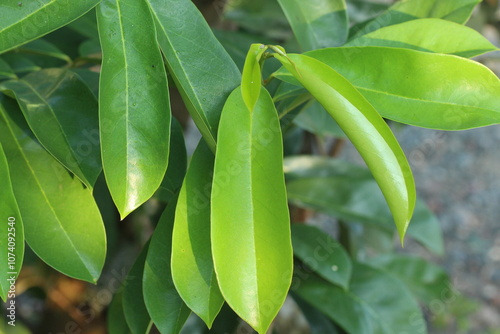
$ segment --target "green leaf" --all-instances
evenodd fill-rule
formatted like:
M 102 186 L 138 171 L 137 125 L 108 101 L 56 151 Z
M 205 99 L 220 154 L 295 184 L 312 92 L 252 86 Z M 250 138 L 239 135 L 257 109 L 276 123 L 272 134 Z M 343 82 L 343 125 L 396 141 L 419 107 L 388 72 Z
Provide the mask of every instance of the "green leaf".
M 442 268 L 422 258 L 395 254 L 390 254 L 370 259 L 370 264 L 381 268 L 385 270 L 390 274 L 396 277 L 404 283 L 411 290 L 415 297 L 428 305 L 434 301 L 449 297 L 450 293 L 454 293 L 455 291 L 447 274 Z
M 189 308 L 194 312 L 210 327 L 222 307 L 224 300 L 219 289 L 213 266 L 210 238 L 210 197 L 214 160 L 213 154 L 203 140 L 202 140 L 193 154 L 188 171 L 179 195 L 176 209 L 172 243 L 172 275 L 177 291 Z
M 500 123 L 500 106 L 497 101 L 500 90 L 500 81 L 494 73 L 483 65 L 473 61 L 450 55 L 435 54 L 411 50 L 381 47 L 348 47 L 346 48 L 335 48 L 312 51 L 308 55 L 330 66 L 352 83 L 383 117 L 402 123 L 429 128 L 447 130 L 462 130 Z M 285 79 L 284 71 L 280 70 L 277 77 Z M 367 66 L 367 64 L 377 64 L 377 66 Z
M 442 0 L 438 1 L 434 0 L 409 0 L 405 1 L 400 1 L 391 6 L 387 11 L 361 27 L 359 30 L 354 31 L 354 36 L 358 37 L 384 27 L 420 18 L 439 18 L 461 24 L 464 24 L 469 18 L 474 8 L 481 0 Z
M 241 90 L 243 99 L 248 110 L 253 110 L 258 99 L 260 94 L 262 84 L 260 62 L 263 53 L 265 52 L 266 48 L 263 44 L 252 44 L 248 52 L 243 69 L 242 76 Z
M 115 294 L 111 303 L 108 310 L 107 317 L 107 328 L 109 333 L 118 334 L 127 334 L 131 333 L 126 321 L 123 308 L 123 291 L 120 291 Z
M 33 41 L 19 47 L 14 51 L 29 54 L 33 54 L 39 56 L 47 56 L 59 59 L 71 64 L 71 58 L 54 45 L 51 43 L 43 39 L 38 39 Z
M 478 32 L 468 27 L 449 21 L 438 19 L 418 19 L 382 28 L 353 40 L 344 46 L 381 46 L 405 48 L 438 53 L 451 54 L 469 58 L 477 56 L 484 53 L 497 50 L 497 48 Z
M 17 79 L 17 77 L 13 70 L 10 66 L 4 59 L 0 58 L 0 79 Z
M 221 111 L 225 101 L 230 93 L 240 83 L 240 72 L 228 54 L 213 34 L 204 18 L 191 1 L 177 0 L 147 0 L 153 14 L 158 29 L 158 41 L 165 56 L 168 69 L 173 78 L 186 106 L 198 128 L 211 149 L 215 151 L 217 128 Z
M 398 280 L 380 270 L 359 263 L 355 263 L 349 291 L 344 290 L 314 275 L 302 279 L 296 276 L 294 280 L 296 288 L 294 292 L 311 305 L 317 308 L 351 334 L 378 334 L 401 333 L 427 333 L 425 322 L 418 304 L 406 287 Z
M 146 258 L 148 254 L 149 241 L 143 248 L 129 272 L 126 279 L 127 284 L 125 285 L 123 293 L 123 310 L 125 319 L 128 326 L 133 334 L 145 334 L 149 333 L 153 323 L 149 315 L 144 301 L 145 297 L 143 293 L 143 278 L 145 270 L 145 266 Z
M 292 54 L 285 56 L 275 54 L 275 56 L 330 114 L 357 149 L 370 169 L 385 197 L 393 215 L 402 242 L 414 209 L 416 196 L 414 181 L 410 167 L 400 146 L 387 124 L 363 96 L 347 80 L 334 70 L 318 60 L 304 55 Z
M 96 283 L 104 263 L 106 251 L 106 239 L 103 222 L 90 190 L 84 188 L 80 181 L 71 176 L 35 139 L 15 102 L 0 95 L 0 140 L 4 148 L 10 167 L 12 184 L 23 219 L 26 240 L 33 251 L 49 265 L 68 276 Z
M 369 224 L 387 231 L 394 231 L 393 218 L 380 190 L 370 172 L 366 168 L 340 160 L 322 157 L 296 156 L 285 158 L 284 165 L 287 181 L 287 189 L 289 201 L 295 205 L 323 212 L 347 221 Z M 407 234 L 437 255 L 442 255 L 444 251 L 442 233 L 439 222 L 422 200 L 417 198 L 415 209 Z
M 103 51 L 103 59 L 100 82 L 99 107 L 102 159 L 105 177 L 114 201 L 118 208 L 122 219 L 151 197 L 158 188 L 165 174 L 168 162 L 170 129 L 171 118 L 166 76 L 162 58 L 155 36 L 155 27 L 147 4 L 141 0 L 124 1 L 120 0 L 103 0 L 97 8 L 98 28 Z
M 174 118 L 172 118 L 170 142 L 169 162 L 167 170 L 163 180 L 156 194 L 161 200 L 168 203 L 177 193 L 181 187 L 186 172 L 187 164 L 187 156 L 183 132 L 182 128 L 178 121 Z
M 24 235 L 23 222 L 15 196 L 12 188 L 11 179 L 8 163 L 3 149 L 0 142 L 0 183 L 2 186 L 2 192 L 0 192 L 0 216 L 2 220 L 0 224 L 0 256 L 4 259 L 1 263 L 0 268 L 0 298 L 6 302 L 9 293 L 10 287 L 18 276 L 22 266 L 24 254 Z
M 96 13 L 94 9 L 87 13 L 76 20 L 68 24 L 68 28 L 69 28 L 90 39 L 99 39 L 96 18 Z
M 101 170 L 99 139 L 98 107 L 96 98 L 79 77 L 72 72 L 62 69 L 48 69 L 32 73 L 19 80 L 8 81 L 0 84 L 0 91 L 16 98 L 31 129 L 43 146 L 62 164 L 72 172 L 91 190 Z
M 37 65 L 31 60 L 28 57 L 14 53 L 10 52 L 9 53 L 2 55 L 2 59 L 6 62 L 13 71 L 13 72 L 17 74 L 41 70 L 41 67 Z
M 327 47 L 333 47 L 343 45 L 347 39 L 349 26 L 345 0 L 312 0 L 307 1 L 297 0 L 278 0 L 284 12 L 303 51 L 307 51 Z
M 225 299 L 237 314 L 260 333 L 264 334 L 285 300 L 292 273 L 292 250 L 290 238 L 289 216 L 283 177 L 282 158 L 283 154 L 282 138 L 278 117 L 269 93 L 263 87 L 253 110 L 248 110 L 243 98 L 241 90 L 237 87 L 229 97 L 223 109 L 219 131 L 219 140 L 216 153 L 212 197 L 212 223 L 211 232 L 213 257 L 220 289 Z
M 319 229 L 313 226 L 309 226 L 302 224 L 292 224 L 292 238 L 294 254 L 306 264 L 309 268 L 313 270 L 324 279 L 347 290 L 352 270 L 352 263 L 347 253 L 338 242 Z
M 339 334 L 339 331 L 336 327 L 331 320 L 322 313 L 315 308 L 312 307 L 295 294 L 292 294 L 294 301 L 295 301 L 305 317 L 311 329 L 311 334 L 326 334 L 324 333 L 333 334 Z
M 1 53 L 33 40 L 59 28 L 65 25 L 86 13 L 101 1 L 97 0 L 81 0 L 77 2 L 66 0 L 41 0 L 37 1 L 9 1 L 2 4 L 2 9 L 0 13 L 0 53 Z
M 152 236 L 146 261 L 144 271 L 143 282 L 144 300 L 149 313 L 154 323 L 161 333 L 175 334 L 180 332 L 191 311 L 185 304 L 179 295 L 172 280 L 171 267 L 172 235 L 172 231 L 175 215 L 176 197 L 168 205 L 161 217 Z

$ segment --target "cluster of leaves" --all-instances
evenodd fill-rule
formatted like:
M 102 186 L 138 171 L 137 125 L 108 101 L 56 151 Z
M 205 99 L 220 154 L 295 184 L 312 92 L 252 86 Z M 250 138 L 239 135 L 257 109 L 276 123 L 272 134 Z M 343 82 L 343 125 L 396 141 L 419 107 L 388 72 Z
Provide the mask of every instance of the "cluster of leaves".
M 82 0 L 75 3 L 65 0 L 43 0 L 0 5 L 0 178 L 2 182 L 0 257 L 16 257 L 14 268 L 3 261 L 0 270 L 0 296 L 5 300 L 9 289 L 6 273 L 20 271 L 25 242 L 44 262 L 68 276 L 96 283 L 106 260 L 106 232 L 96 189 L 101 172 L 122 220 L 154 196 L 167 204 L 154 232 L 130 271 L 131 282 L 115 298 L 110 310 L 110 333 L 148 333 L 153 324 L 163 333 L 179 333 L 192 311 L 211 328 L 225 301 L 236 314 L 260 333 L 266 333 L 290 291 L 315 333 L 364 333 L 426 332 L 420 304 L 443 299 L 449 283 L 445 273 L 425 260 L 392 254 L 363 260 L 364 238 L 377 236 L 376 248 L 391 247 L 396 229 L 402 242 L 406 233 L 435 253 L 442 254 L 442 242 L 436 218 L 417 196 L 410 167 L 400 146 L 383 118 L 406 124 L 442 130 L 460 130 L 500 123 L 498 96 L 500 80 L 484 66 L 467 58 L 497 49 L 476 31 L 464 26 L 478 0 L 407 0 L 386 8 L 380 15 L 350 27 L 345 0 L 315 0 L 241 1 L 228 4 L 227 16 L 248 32 L 212 31 L 191 0 Z M 287 142 L 302 143 L 296 129 L 348 138 L 359 151 L 369 169 L 329 157 L 305 155 L 287 147 Z M 202 137 L 187 166 L 183 131 L 171 114 L 168 86 L 174 84 Z M 341 243 L 310 224 L 290 224 L 288 204 L 336 217 L 348 238 Z M 295 38 L 286 46 L 306 53 L 288 53 L 280 46 L 251 43 L 285 39 L 288 33 L 287 20 Z M 7 232 L 9 217 L 15 218 L 17 248 L 9 250 Z M 63 41 L 56 33 L 65 29 L 80 37 Z M 272 74 L 263 87 L 262 74 Z M 352 1 L 353 9 L 368 4 Z M 363 229 L 363 236 L 355 236 L 356 227 Z

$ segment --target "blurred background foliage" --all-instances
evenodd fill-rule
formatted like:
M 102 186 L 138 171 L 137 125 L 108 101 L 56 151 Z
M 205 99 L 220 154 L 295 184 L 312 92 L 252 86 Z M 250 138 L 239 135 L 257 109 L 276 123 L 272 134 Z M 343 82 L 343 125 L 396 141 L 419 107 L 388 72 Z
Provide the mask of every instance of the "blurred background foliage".
M 334 121 L 323 112 L 319 103 L 284 100 L 278 103 L 278 113 L 291 113 L 282 119 L 285 139 L 285 155 L 316 155 L 315 159 L 288 158 L 285 163 L 293 220 L 299 222 L 307 221 L 326 230 L 338 238 L 351 254 L 361 260 L 376 257 L 376 263 L 404 281 L 421 302 L 431 333 L 500 333 L 500 292 L 496 283 L 500 283 L 500 270 L 486 266 L 497 266 L 500 261 L 500 236 L 494 226 L 496 220 L 481 221 L 469 228 L 475 231 L 485 229 L 482 240 L 459 237 L 460 229 L 444 226 L 444 246 L 438 219 L 447 214 L 441 202 L 431 196 L 438 191 L 450 201 L 462 199 L 446 192 L 452 188 L 434 190 L 436 186 L 425 184 L 428 174 L 436 174 L 433 163 L 446 160 L 446 152 L 451 150 L 455 156 L 465 153 L 474 156 L 474 146 L 464 153 L 467 143 L 458 144 L 458 149 L 449 146 L 452 140 L 473 140 L 466 136 L 443 135 L 439 132 L 419 129 L 412 131 L 401 125 L 393 125 L 416 172 L 417 186 L 421 177 L 423 185 L 421 195 L 438 217 L 434 216 L 422 202 L 417 211 L 423 224 L 409 229 L 410 237 L 404 250 L 397 246 L 389 212 L 380 212 L 380 201 L 384 201 L 375 183 L 365 169 L 351 164 L 361 161 Z M 115 319 L 114 324 L 124 323 L 120 292 L 130 279 L 127 275 L 137 256 L 150 237 L 160 214 L 175 190 L 180 186 L 175 177 L 165 181 L 156 196 L 121 222 L 101 177 L 97 183 L 95 193 L 106 225 L 108 241 L 108 257 L 103 273 L 96 286 L 66 277 L 44 264 L 27 248 L 24 266 L 17 283 L 17 333 L 68 333 L 95 334 L 108 332 L 106 317 Z M 258 42 L 283 45 L 288 52 L 301 51 L 276 0 L 199 0 L 195 2 L 213 28 L 217 37 L 241 69 L 250 43 Z M 1 56 L 18 75 L 49 67 L 71 66 L 97 94 L 99 65 L 101 56 L 95 21 L 95 11 L 91 12 L 64 28 Z M 288 301 L 272 327 L 274 333 L 336 333 L 338 329 L 322 314 L 308 307 L 298 295 Z M 187 158 L 192 152 L 200 136 L 189 118 L 178 92 L 171 87 L 172 109 L 181 126 L 172 138 L 178 174 L 185 170 Z M 497 0 L 486 0 L 477 7 L 468 25 L 483 34 L 496 46 L 500 46 L 500 10 Z M 192 315 L 182 333 L 252 333 L 226 305 L 211 331 L 206 330 L 204 324 Z M 394 1 L 347 0 L 350 25 L 362 23 L 385 11 Z M 500 75 L 500 52 L 492 52 L 477 59 Z M 346 159 L 345 165 L 336 166 L 337 175 L 328 175 L 331 156 Z M 319 198 L 342 204 L 344 217 L 339 218 L 334 206 L 322 206 Z M 278 68 L 278 62 L 268 61 L 264 70 L 264 78 Z M 363 221 L 363 214 L 379 218 L 380 225 L 368 224 Z M 333 186 L 344 191 L 336 199 L 328 189 Z M 355 188 L 344 184 L 349 177 L 359 183 Z M 346 198 L 356 198 L 357 207 L 350 207 Z M 272 92 L 278 89 L 277 83 L 272 82 L 267 86 Z M 312 188 L 316 191 L 305 198 L 303 190 Z M 432 260 L 437 265 L 422 265 L 423 259 Z M 497 208 L 498 202 L 490 202 L 486 204 Z M 449 173 L 458 178 L 466 178 L 458 173 Z M 359 222 L 346 224 L 343 220 L 355 220 Z M 469 222 L 475 217 L 461 217 Z M 490 139 L 499 142 L 500 135 Z M 414 144 L 418 135 L 419 146 Z M 458 219 L 452 217 L 450 225 Z M 456 266 L 461 261 L 468 264 Z M 397 255 L 390 253 L 396 249 Z

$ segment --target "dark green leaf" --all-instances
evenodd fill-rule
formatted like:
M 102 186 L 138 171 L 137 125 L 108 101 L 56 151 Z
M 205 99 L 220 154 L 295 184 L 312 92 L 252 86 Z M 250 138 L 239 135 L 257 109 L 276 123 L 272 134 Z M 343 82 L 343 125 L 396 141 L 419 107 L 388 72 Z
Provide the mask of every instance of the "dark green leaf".
M 0 58 L 0 79 L 17 79 L 17 77 L 16 75 L 10 66 L 4 59 Z
M 376 258 L 370 259 L 370 264 L 380 267 L 399 279 L 411 290 L 415 297 L 428 305 L 434 301 L 450 297 L 455 291 L 447 274 L 442 268 L 422 258 L 402 255 L 391 254 Z
M 123 300 L 122 302 L 123 295 L 123 291 L 120 291 L 115 294 L 111 303 L 108 310 L 107 319 L 107 328 L 109 333 L 116 334 L 127 334 L 131 333 L 129 328 L 128 328 L 124 313 L 123 306 Z
M 306 278 L 294 277 L 295 292 L 308 303 L 320 310 L 350 334 L 381 334 L 404 333 L 427 333 L 426 326 L 422 313 L 416 301 L 409 290 L 398 280 L 378 269 L 357 263 L 355 264 L 349 292 L 333 285 L 322 279 L 313 275 Z
M 342 130 L 332 117 L 331 117 L 317 101 L 313 100 L 304 106 L 303 110 L 294 118 L 294 123 L 306 130 L 320 136 L 330 136 L 342 138 L 345 138 L 345 135 Z
M 160 219 L 151 240 L 144 270 L 143 284 L 144 298 L 147 309 L 154 323 L 161 333 L 175 334 L 180 332 L 191 311 L 185 304 L 179 295 L 172 280 L 171 267 L 172 231 L 175 215 L 176 197 L 167 206 Z
M 286 16 L 303 51 L 307 51 L 327 47 L 333 47 L 343 45 L 347 39 L 349 26 L 347 14 L 345 0 L 311 0 L 307 1 L 297 0 L 278 0 Z
M 191 159 L 190 165 L 180 192 L 176 209 L 172 243 L 172 276 L 177 290 L 187 306 L 201 318 L 210 328 L 224 302 L 218 286 L 213 266 L 210 238 L 210 198 L 214 161 L 214 156 L 204 141 L 201 141 Z
M 183 129 L 177 120 L 173 117 L 171 127 L 169 161 L 167 170 L 163 180 L 156 194 L 161 200 L 168 203 L 175 195 L 181 187 L 186 172 L 187 164 L 187 156 L 183 132 Z
M 347 253 L 337 241 L 319 229 L 313 226 L 309 226 L 302 224 L 292 224 L 292 238 L 294 254 L 311 269 L 328 281 L 345 289 L 347 289 L 351 277 L 352 267 L 351 261 Z
M 35 139 L 15 102 L 0 95 L 0 138 L 10 167 L 12 184 L 23 219 L 26 240 L 35 253 L 49 265 L 69 276 L 95 283 L 99 276 L 104 263 L 106 251 L 106 240 L 103 222 L 96 204 L 89 189 L 85 189 L 80 181 L 72 177 Z
M 2 9 L 0 13 L 0 53 L 7 51 L 25 43 L 31 41 L 63 26 L 83 15 L 99 3 L 99 0 L 80 0 L 76 2 L 65 0 L 40 0 L 36 1 L 9 1 L 2 4 Z
M 8 295 L 15 294 L 15 289 L 9 293 L 10 288 L 19 274 L 22 266 L 24 254 L 24 235 L 23 222 L 15 196 L 12 188 L 11 179 L 8 163 L 1 144 L 0 145 L 0 183 L 2 187 L 0 194 L 0 216 L 2 220 L 0 223 L 0 256 L 4 259 L 1 263 L 0 268 L 0 298 L 5 301 Z
M 16 49 L 16 52 L 19 52 L 28 54 L 32 54 L 40 56 L 47 56 L 56 58 L 64 61 L 68 63 L 71 63 L 71 58 L 51 43 L 43 39 L 38 39 L 23 45 Z
M 171 118 L 166 76 L 162 58 L 155 36 L 155 27 L 146 1 L 138 0 L 127 1 L 119 0 L 103 0 L 97 8 L 98 28 L 103 51 L 103 61 L 100 81 L 99 108 L 101 143 L 103 168 L 108 186 L 122 219 L 151 197 L 158 188 L 166 172 L 168 161 L 170 129 Z
M 99 128 L 96 98 L 81 80 L 72 72 L 62 69 L 48 69 L 29 74 L 20 80 L 8 81 L 0 84 L 0 90 L 16 97 L 30 128 L 40 142 L 53 156 L 80 179 L 87 187 L 92 188 L 101 170 L 99 139 Z
M 147 0 L 153 14 L 157 26 L 158 40 L 167 62 L 167 66 L 193 119 L 206 141 L 213 151 L 215 150 L 217 128 L 221 111 L 225 101 L 229 94 L 240 82 L 240 73 L 237 67 L 213 34 L 204 18 L 191 1 L 177 0 Z
M 37 71 L 41 69 L 41 67 L 37 65 L 31 60 L 28 57 L 11 52 L 8 53 L 3 55 L 2 54 L 2 58 L 16 74 Z
M 145 297 L 143 293 L 143 278 L 145 270 L 145 266 L 146 258 L 148 254 L 149 241 L 143 248 L 129 272 L 126 279 L 127 284 L 125 285 L 123 293 L 123 310 L 125 319 L 128 326 L 133 334 L 148 334 L 153 323 L 149 315 L 144 301 Z

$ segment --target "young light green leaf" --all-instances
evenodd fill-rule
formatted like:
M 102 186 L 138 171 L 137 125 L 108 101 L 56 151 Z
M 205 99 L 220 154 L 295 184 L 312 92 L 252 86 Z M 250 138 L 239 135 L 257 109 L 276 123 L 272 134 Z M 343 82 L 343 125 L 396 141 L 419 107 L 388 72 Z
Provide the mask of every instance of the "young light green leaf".
M 132 334 L 148 334 L 153 324 L 144 301 L 143 286 L 143 277 L 145 269 L 145 262 L 148 254 L 149 242 L 148 242 L 141 251 L 129 272 L 126 279 L 127 284 L 125 285 L 123 293 L 123 311 L 126 322 Z
M 262 55 L 267 48 L 262 44 L 252 44 L 248 52 L 243 69 L 241 86 L 242 96 L 248 110 L 253 110 L 258 99 L 261 89 L 262 84 L 261 73 L 261 66 L 260 62 Z
M 410 167 L 402 149 L 388 126 L 376 111 L 362 95 L 343 77 L 330 67 L 315 59 L 304 55 L 292 54 L 285 57 L 275 53 L 275 56 L 330 114 L 358 150 L 373 174 L 385 197 L 393 215 L 402 242 L 414 209 L 416 197 L 415 185 Z
M 335 48 L 312 51 L 308 55 L 330 66 L 352 83 L 383 117 L 399 122 L 422 127 L 445 130 L 462 130 L 500 123 L 500 106 L 497 101 L 500 90 L 500 81 L 494 73 L 483 65 L 473 61 L 450 55 L 443 55 L 404 49 L 381 47 L 350 47 L 346 48 Z M 277 76 L 286 80 L 289 75 L 280 70 Z M 367 64 L 377 64 L 377 66 L 367 66 Z
M 347 290 L 351 276 L 352 270 L 352 264 L 348 254 L 337 241 L 319 229 L 313 226 L 309 226 L 302 224 L 292 224 L 292 238 L 294 254 L 306 264 L 311 269 L 326 280 Z
M 0 298 L 6 302 L 8 294 L 12 299 L 12 294 L 16 291 L 9 291 L 17 278 L 22 266 L 24 254 L 24 235 L 23 222 L 15 196 L 12 188 L 11 177 L 7 160 L 3 149 L 0 142 L 0 183 L 2 187 L 0 194 L 0 216 L 2 220 L 0 223 L 0 256 L 4 259 L 1 263 L 0 268 Z
M 182 185 L 186 171 L 187 165 L 187 155 L 182 126 L 180 124 L 175 118 L 172 118 L 170 142 L 169 163 L 163 180 L 158 190 L 155 195 L 163 201 L 167 203 L 171 201 L 173 197 L 177 194 Z
M 118 334 L 127 334 L 131 333 L 126 321 L 123 308 L 123 291 L 119 291 L 114 294 L 113 299 L 108 309 L 107 316 L 107 328 L 109 333 Z
M 103 266 L 106 252 L 106 238 L 103 222 L 97 206 L 89 189 L 85 189 L 79 180 L 75 178 L 46 151 L 35 139 L 15 102 L 0 95 L 0 136 L 10 168 L 12 184 L 23 219 L 26 240 L 34 252 L 49 265 L 68 276 L 96 283 Z
M 158 188 L 165 174 L 168 162 L 170 129 L 171 118 L 166 76 L 162 56 L 156 42 L 154 24 L 148 7 L 145 1 L 139 0 L 126 1 L 120 0 L 103 0 L 97 8 L 98 28 L 103 51 L 103 61 L 100 81 L 99 108 L 102 160 L 105 177 L 114 201 L 118 208 L 122 219 L 151 197 Z
M 151 240 L 144 270 L 143 282 L 144 300 L 149 313 L 156 326 L 161 333 L 175 334 L 179 333 L 191 312 L 179 295 L 172 280 L 171 267 L 172 235 L 172 230 L 174 222 L 177 198 L 175 198 L 170 202 L 160 218 Z
M 9 1 L 2 4 L 2 9 L 0 12 L 0 53 L 1 53 L 33 40 L 61 27 L 83 15 L 100 2 L 100 0 L 83 0 L 75 2 L 67 0 L 40 0 L 38 1 Z
M 395 228 L 391 213 L 376 182 L 368 169 L 345 161 L 323 157 L 295 156 L 286 158 L 284 162 L 285 173 L 287 181 L 287 191 L 289 201 L 296 206 L 319 211 L 350 222 L 358 222 L 386 232 L 393 233 Z M 406 234 L 421 244 L 435 254 L 442 255 L 444 251 L 442 233 L 439 221 L 422 200 L 417 198 L 415 208 L 410 225 Z
M 363 264 L 355 263 L 350 288 L 346 291 L 314 275 L 302 279 L 300 275 L 294 277 L 295 293 L 308 303 L 321 311 L 349 333 L 356 334 L 420 333 L 427 333 L 426 326 L 420 307 L 410 292 L 402 282 L 378 269 L 373 268 Z
M 442 0 L 438 1 L 434 0 L 408 0 L 406 1 L 398 1 L 385 12 L 369 22 L 359 27 L 354 27 L 354 31 L 350 34 L 356 37 L 367 34 L 381 28 L 420 18 L 439 18 L 461 24 L 464 24 L 469 18 L 474 8 L 481 0 Z
M 97 101 L 92 93 L 76 74 L 70 71 L 62 69 L 48 69 L 32 73 L 19 80 L 8 81 L 0 84 L 0 90 L 16 98 L 31 129 L 42 145 L 60 162 L 80 179 L 91 190 L 101 170 L 101 161 L 100 157 L 98 111 Z
M 303 51 L 308 51 L 321 48 L 339 46 L 344 44 L 347 39 L 349 26 L 345 0 L 311 0 L 307 1 L 297 0 L 277 0 L 282 8 Z
M 212 219 L 211 233 L 213 258 L 220 289 L 225 299 L 237 314 L 260 333 L 264 334 L 284 302 L 290 284 L 292 269 L 292 253 L 289 216 L 283 175 L 282 160 L 283 153 L 282 138 L 278 117 L 269 93 L 263 87 L 253 110 L 248 110 L 242 96 L 241 89 L 236 88 L 228 99 L 223 110 L 218 134 L 219 138 L 216 155 L 212 193 L 211 215 Z
M 214 36 L 210 28 L 202 15 L 191 1 L 179 0 L 147 0 L 153 14 L 157 26 L 159 43 L 165 56 L 168 68 L 188 110 L 198 128 L 211 149 L 215 152 L 216 135 L 221 111 L 225 101 L 230 93 L 240 82 L 240 72 L 228 54 Z
M 202 139 L 192 157 L 189 168 L 179 195 L 176 209 L 172 243 L 172 275 L 177 291 L 190 309 L 194 312 L 210 327 L 222 307 L 224 300 L 219 289 L 213 266 L 210 238 L 210 197 L 214 160 L 214 155 Z
M 478 32 L 468 27 L 452 22 L 440 19 L 418 19 L 382 28 L 355 39 L 344 45 L 347 46 L 379 46 L 396 47 L 448 54 L 454 54 L 460 56 L 470 58 L 488 52 L 497 50 L 497 48 Z

